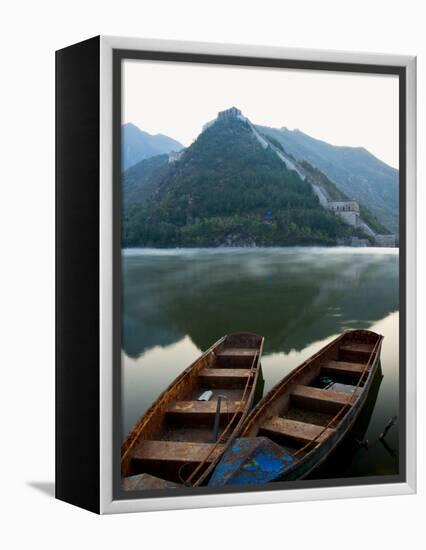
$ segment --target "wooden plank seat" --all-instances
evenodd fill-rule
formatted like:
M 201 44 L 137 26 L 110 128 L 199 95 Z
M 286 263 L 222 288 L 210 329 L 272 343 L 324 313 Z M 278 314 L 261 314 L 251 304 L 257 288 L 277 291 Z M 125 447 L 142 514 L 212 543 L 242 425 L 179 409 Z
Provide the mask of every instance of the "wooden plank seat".
M 329 361 L 322 364 L 321 369 L 326 372 L 333 374 L 354 375 L 361 375 L 364 370 L 366 365 L 363 363 L 357 363 L 342 361 Z
M 189 425 L 193 422 L 198 425 L 204 423 L 212 426 L 216 415 L 217 405 L 217 400 L 212 400 L 208 401 L 177 401 L 168 405 L 166 412 L 167 417 L 174 423 L 180 424 L 184 423 Z M 220 415 L 220 419 L 221 423 L 226 421 L 230 417 L 236 413 L 242 414 L 244 407 L 240 401 L 231 401 L 227 399 L 221 400 Z
M 131 459 L 135 461 L 141 461 L 145 462 L 149 461 L 162 462 L 183 463 L 196 464 L 205 460 L 209 463 L 216 459 L 223 451 L 224 445 L 211 443 L 195 443 L 191 442 L 144 440 L 135 449 L 131 451 Z M 206 456 L 212 451 L 210 455 Z
M 216 366 L 220 368 L 239 368 L 244 367 L 249 368 L 253 361 L 257 350 L 252 348 L 225 348 L 217 353 L 216 358 Z
M 252 357 L 256 354 L 257 350 L 252 348 L 225 348 L 217 353 L 217 356 L 222 357 L 233 357 L 237 356 L 237 357 L 241 356 Z
M 327 413 L 335 413 L 348 403 L 353 394 L 331 390 L 322 389 L 303 385 L 298 385 L 291 391 L 291 401 L 296 407 L 305 408 L 315 411 Z
M 215 368 L 205 368 L 200 370 L 199 375 L 201 385 L 208 387 L 223 388 L 240 388 L 245 386 L 247 379 L 251 374 L 251 369 Z
M 355 361 L 360 363 L 367 362 L 370 355 L 373 349 L 373 345 L 369 344 L 357 343 L 350 343 L 345 345 L 344 345 L 339 348 L 339 359 L 346 361 Z
M 371 353 L 373 349 L 373 345 L 371 344 L 359 343 L 353 343 L 351 344 L 347 344 L 340 347 L 341 352 L 342 351 L 347 351 L 351 352 L 360 353 L 371 354 Z
M 276 416 L 273 416 L 264 422 L 260 428 L 261 434 L 282 437 L 294 440 L 300 443 L 305 444 L 317 438 L 318 443 L 329 437 L 335 431 L 328 427 L 323 433 L 324 427 L 317 425 L 288 419 Z

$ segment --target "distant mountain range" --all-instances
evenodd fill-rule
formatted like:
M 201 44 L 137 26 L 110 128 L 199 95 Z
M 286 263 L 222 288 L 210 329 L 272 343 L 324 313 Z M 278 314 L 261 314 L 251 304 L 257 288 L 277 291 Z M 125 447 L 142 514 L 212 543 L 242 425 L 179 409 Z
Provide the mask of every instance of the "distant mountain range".
M 348 197 L 355 198 L 354 192 L 347 194 L 309 159 L 297 157 L 284 148 L 280 136 L 282 131 L 255 126 L 234 107 L 219 114 L 215 120 L 207 124 L 192 145 L 178 154 L 152 156 L 133 165 L 123 174 L 123 245 L 167 247 L 176 246 L 255 246 L 326 245 L 344 244 L 359 238 L 363 243 L 374 242 L 375 233 L 390 233 L 387 229 L 364 204 L 360 204 L 362 222 L 358 225 L 347 222 L 352 213 L 340 212 L 338 216 L 327 206 L 334 201 L 341 201 L 346 208 Z
M 286 128 L 276 129 L 263 126 L 257 126 L 258 130 L 264 134 L 270 136 L 279 142 L 285 150 L 299 160 L 305 160 L 320 170 L 334 182 L 338 189 L 349 197 L 361 202 L 371 210 L 381 223 L 397 234 L 399 223 L 399 171 L 386 164 L 361 147 L 353 147 L 335 146 L 314 138 L 298 130 L 291 131 Z
M 368 208 L 382 225 L 397 233 L 399 229 L 399 172 L 378 159 L 362 147 L 335 146 L 314 138 L 298 130 L 291 131 L 286 128 L 277 129 L 258 125 L 257 130 L 262 134 L 277 141 L 286 151 L 299 161 L 307 161 L 326 175 L 345 196 L 359 201 Z M 153 136 L 129 123 L 123 126 L 123 171 L 145 159 L 158 155 L 181 151 L 185 148 L 176 140 L 160 134 Z M 147 165 L 148 173 L 153 166 Z M 135 172 L 128 177 L 135 178 Z M 147 189 L 141 193 L 146 196 Z M 135 200 L 139 197 L 136 193 Z
M 178 152 L 184 148 L 182 144 L 175 140 L 167 136 L 160 134 L 152 135 L 139 129 L 139 128 L 130 122 L 122 126 L 122 170 L 124 171 L 144 159 L 174 151 Z

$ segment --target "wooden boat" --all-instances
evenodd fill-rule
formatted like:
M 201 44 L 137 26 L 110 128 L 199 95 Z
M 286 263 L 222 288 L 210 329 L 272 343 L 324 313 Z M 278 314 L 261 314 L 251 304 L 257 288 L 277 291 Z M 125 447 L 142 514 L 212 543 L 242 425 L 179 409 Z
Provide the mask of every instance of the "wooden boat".
M 322 464 L 348 433 L 358 417 L 364 405 L 380 362 L 380 355 L 383 336 L 367 330 L 352 330 L 344 333 L 303 363 L 284 378 L 260 401 L 247 418 L 239 436 L 223 456 L 209 482 L 209 486 L 244 484 L 301 479 L 306 477 Z
M 132 429 L 122 446 L 121 457 L 122 478 L 142 474 L 148 474 L 166 481 L 190 486 L 200 484 L 213 469 L 223 452 L 239 432 L 243 422 L 253 406 L 257 384 L 262 379 L 260 362 L 264 341 L 263 337 L 249 333 L 238 333 L 224 336 L 179 375 L 157 399 Z M 123 482 L 123 487 L 133 487 L 131 483 Z M 137 488 L 142 488 L 139 480 Z

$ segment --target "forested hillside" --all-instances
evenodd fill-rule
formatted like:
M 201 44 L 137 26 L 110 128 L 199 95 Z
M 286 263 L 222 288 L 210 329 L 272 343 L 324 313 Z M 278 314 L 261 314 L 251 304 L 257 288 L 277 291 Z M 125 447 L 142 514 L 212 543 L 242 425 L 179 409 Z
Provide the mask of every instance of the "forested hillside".
M 165 164 L 164 159 L 151 160 L 159 163 L 158 170 L 152 170 L 150 175 L 148 166 L 140 166 L 144 171 L 143 191 L 138 200 L 125 200 L 123 227 L 123 246 L 219 246 L 224 245 L 253 246 L 276 246 L 317 244 L 328 245 L 336 244 L 337 240 L 355 235 L 364 236 L 321 207 L 309 184 L 301 179 L 296 172 L 289 170 L 270 147 L 263 148 L 246 122 L 237 118 L 224 118 L 217 121 L 203 132 L 176 162 Z M 130 187 L 130 177 L 127 173 L 123 184 Z

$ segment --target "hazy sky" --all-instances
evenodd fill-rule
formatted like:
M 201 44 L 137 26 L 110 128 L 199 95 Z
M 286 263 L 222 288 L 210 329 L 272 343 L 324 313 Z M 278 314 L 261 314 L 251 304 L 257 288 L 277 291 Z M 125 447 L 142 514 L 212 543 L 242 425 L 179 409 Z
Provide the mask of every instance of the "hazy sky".
M 298 129 L 314 137 L 336 145 L 363 146 L 376 156 L 392 166 L 398 168 L 398 77 L 281 69 L 255 68 L 131 60 L 123 62 L 123 122 L 132 122 L 141 129 L 152 134 L 161 133 L 176 139 L 186 146 L 190 145 L 200 132 L 204 123 L 215 118 L 217 112 L 233 106 L 238 107 L 253 123 L 279 128 L 284 126 L 290 129 Z

